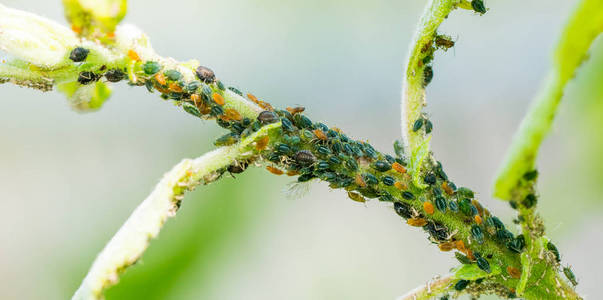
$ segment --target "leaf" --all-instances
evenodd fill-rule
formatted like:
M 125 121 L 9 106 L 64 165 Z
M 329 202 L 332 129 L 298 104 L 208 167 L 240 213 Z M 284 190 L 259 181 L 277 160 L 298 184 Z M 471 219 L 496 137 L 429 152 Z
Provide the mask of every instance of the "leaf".
M 457 279 L 471 280 L 471 281 L 496 275 L 500 274 L 501 270 L 499 266 L 495 264 L 490 264 L 491 270 L 490 274 L 482 270 L 475 264 L 463 264 L 452 271 Z
M 514 189 L 520 185 L 522 176 L 535 167 L 535 162 L 541 143 L 550 130 L 559 103 L 563 95 L 563 90 L 568 81 L 573 77 L 576 70 L 587 57 L 587 52 L 594 39 L 603 31 L 603 0 L 583 0 L 572 15 L 563 32 L 554 54 L 552 69 L 544 85 L 525 118 L 513 140 L 514 141 L 496 178 L 494 189 L 494 196 L 506 200 L 510 200 Z

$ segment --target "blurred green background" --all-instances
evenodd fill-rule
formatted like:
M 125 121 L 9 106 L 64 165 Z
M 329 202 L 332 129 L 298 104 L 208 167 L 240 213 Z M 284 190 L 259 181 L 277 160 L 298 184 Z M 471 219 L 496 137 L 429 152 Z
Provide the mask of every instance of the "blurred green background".
M 170 220 L 139 263 L 122 277 L 120 284 L 108 291 L 107 299 L 393 299 L 455 265 L 454 259 L 430 244 L 422 231 L 406 227 L 387 205 L 376 203 L 362 205 L 348 200 L 342 191 L 332 191 L 324 184 L 315 184 L 305 198 L 290 200 L 281 192 L 291 178 L 272 176 L 260 168 L 248 172 L 199 189 L 187 196 L 177 217 Z M 0 299 L 66 299 L 72 295 L 98 252 L 165 172 L 183 157 L 196 157 L 213 148 L 212 141 L 222 133 L 212 122 L 201 122 L 139 88 L 118 85 L 112 98 L 99 113 L 75 114 L 58 92 L 44 93 L 4 84 L 0 88 Z M 425 1 L 361 0 L 232 0 L 210 1 L 176 0 L 131 0 L 125 22 L 135 23 L 148 33 L 158 53 L 181 59 L 195 58 L 214 69 L 222 80 L 265 99 L 276 106 L 304 105 L 312 118 L 343 129 L 354 137 L 369 140 L 381 150 L 391 152 L 391 142 L 399 136 L 399 101 L 401 73 L 412 33 Z M 486 1 L 490 10 L 483 18 L 467 11 L 455 11 L 440 29 L 457 40 L 457 46 L 435 59 L 435 77 L 428 90 L 429 112 L 434 125 L 433 149 L 456 184 L 475 188 L 483 202 L 509 223 L 514 213 L 506 204 L 489 197 L 492 179 L 514 132 L 547 69 L 551 50 L 564 21 L 576 1 L 559 0 L 545 1 Z M 579 279 L 578 291 L 586 295 L 599 295 L 603 218 L 602 183 L 603 158 L 603 42 L 598 41 L 586 66 L 568 88 L 554 130 L 540 152 L 540 208 L 565 263 L 572 265 Z M 60 1 L 6 0 L 2 4 L 30 11 L 64 22 Z

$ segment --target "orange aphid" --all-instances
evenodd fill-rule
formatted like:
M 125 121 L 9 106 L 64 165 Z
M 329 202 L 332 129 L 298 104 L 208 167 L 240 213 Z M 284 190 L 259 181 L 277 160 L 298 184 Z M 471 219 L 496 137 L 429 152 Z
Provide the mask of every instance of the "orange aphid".
M 366 184 L 364 180 L 360 174 L 356 174 L 355 179 L 355 183 L 359 186 L 363 188 L 366 187 Z
M 466 255 L 469 259 L 474 260 L 476 260 L 475 255 L 474 257 L 473 253 L 471 249 L 466 249 Z
M 444 181 L 441 186 L 444 191 L 449 195 L 453 195 L 454 194 L 454 190 L 448 185 L 447 181 Z
M 407 224 L 411 226 L 420 227 L 424 226 L 428 223 L 427 222 L 424 218 L 411 218 L 407 220 Z
M 299 172 L 295 170 L 288 170 L 286 173 L 286 175 L 290 176 L 294 176 L 299 175 Z
M 190 98 L 193 103 L 198 107 L 199 105 L 200 100 L 201 102 L 201 97 L 197 94 L 191 94 Z
M 287 107 L 286 110 L 293 115 L 298 114 L 296 113 L 300 113 L 304 111 L 305 111 L 305 107 Z
M 466 249 L 463 241 L 462 240 L 458 240 L 454 243 L 456 243 L 456 248 L 460 251 L 464 253 L 465 253 L 467 249 Z
M 445 252 L 450 251 L 456 247 L 456 245 L 454 241 L 449 241 L 451 242 L 445 242 L 438 244 L 438 246 L 440 250 Z
M 392 169 L 396 170 L 398 172 L 404 174 L 402 173 L 406 173 L 406 169 L 402 165 L 397 162 L 394 162 L 392 165 Z
M 398 181 L 394 183 L 394 185 L 397 189 L 402 190 L 406 190 L 408 187 L 405 183 Z
M 265 110 L 272 111 L 273 111 L 273 107 L 268 103 L 263 101 L 259 101 L 258 99 L 257 104 Z
M 224 99 L 221 95 L 217 93 L 213 93 L 212 97 L 215 103 L 217 103 L 219 105 L 224 105 L 225 103 Z
M 157 83 L 161 84 L 159 85 L 164 85 L 166 84 L 166 80 L 165 75 L 162 74 L 164 73 L 158 72 L 154 77 Z
M 327 137 L 325 133 L 320 129 L 317 129 L 313 130 L 314 135 L 319 139 L 323 141 L 326 141 L 327 139 Z
M 242 119 L 242 117 L 240 113 L 236 110 L 232 108 L 229 108 L 224 110 L 224 115 L 227 119 L 231 120 L 235 120 L 238 121 Z
M 431 215 L 432 214 L 434 213 L 434 207 L 432 203 L 427 201 L 423 203 L 423 207 L 426 213 Z
M 182 92 L 182 88 L 177 84 L 179 83 L 173 82 L 172 81 L 169 85 L 169 88 L 171 91 L 179 93 Z
M 258 101 L 257 96 L 256 98 L 253 94 L 249 93 L 248 92 L 247 96 L 250 100 L 256 103 L 258 103 Z
M 139 61 L 141 60 L 137 52 L 136 53 L 133 49 L 129 49 L 127 54 L 130 59 L 132 60 Z
M 265 149 L 267 147 L 269 140 L 269 136 L 267 135 L 263 137 L 258 139 L 256 142 L 255 147 L 257 151 L 261 151 Z
M 483 224 L 482 223 L 482 219 L 479 215 L 475 215 L 474 218 L 475 222 L 479 225 Z
M 269 166 L 267 166 L 266 169 L 273 174 L 278 175 L 282 175 L 284 172 L 281 170 L 275 167 Z
M 521 271 L 518 269 L 511 266 L 508 266 L 506 269 L 507 273 L 513 278 L 515 278 L 517 279 L 521 277 Z

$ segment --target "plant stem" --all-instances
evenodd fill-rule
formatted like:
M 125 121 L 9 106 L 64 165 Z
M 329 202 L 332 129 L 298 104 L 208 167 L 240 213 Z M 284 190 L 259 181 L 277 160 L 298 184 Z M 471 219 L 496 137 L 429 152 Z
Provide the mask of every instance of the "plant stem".
M 454 278 L 454 274 L 449 274 L 442 277 L 436 277 L 425 284 L 418 287 L 404 295 L 396 299 L 398 300 L 424 300 L 431 299 L 437 296 L 442 294 L 451 289 Z

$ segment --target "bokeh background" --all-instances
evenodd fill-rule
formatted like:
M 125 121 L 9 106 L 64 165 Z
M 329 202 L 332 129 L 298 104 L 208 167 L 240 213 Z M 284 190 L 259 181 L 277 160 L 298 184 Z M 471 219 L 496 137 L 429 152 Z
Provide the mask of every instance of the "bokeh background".
M 287 199 L 282 191 L 291 178 L 276 177 L 261 169 L 252 169 L 233 179 L 227 178 L 188 195 L 177 217 L 170 220 L 139 263 L 128 271 L 117 286 L 108 290 L 107 299 L 393 299 L 455 265 L 455 259 L 430 244 L 422 231 L 405 226 L 388 205 L 373 202 L 363 205 L 348 200 L 342 191 L 332 191 L 324 184 L 314 184 L 309 194 L 301 199 Z M 42 93 L 5 84 L 0 89 L 0 299 L 67 299 L 72 295 L 98 252 L 150 190 L 165 171 L 184 157 L 196 157 L 213 148 L 212 141 L 223 133 L 211 122 L 201 122 L 142 89 L 119 85 L 101 111 L 85 114 L 74 113 L 59 92 Z M 150 35 L 157 52 L 180 59 L 196 58 L 214 69 L 223 81 L 263 98 L 277 106 L 304 105 L 312 118 L 343 129 L 353 137 L 370 140 L 379 150 L 391 152 L 391 142 L 399 136 L 399 99 L 402 68 L 413 30 L 425 1 L 361 0 L 232 0 L 210 1 L 178 0 L 132 0 L 125 21 L 137 24 Z M 428 110 L 435 127 L 432 147 L 453 181 L 476 190 L 483 202 L 511 225 L 513 213 L 507 204 L 491 198 L 491 183 L 513 134 L 546 73 L 552 48 L 575 0 L 510 0 L 485 2 L 491 10 L 482 18 L 468 11 L 455 11 L 440 29 L 455 38 L 458 46 L 436 56 L 434 79 L 428 90 Z M 566 264 L 571 264 L 579 279 L 578 292 L 595 297 L 599 294 L 603 219 L 602 179 L 603 161 L 603 42 L 597 41 L 590 60 L 567 89 L 554 129 L 540 153 L 540 210 Z M 3 0 L 3 4 L 41 14 L 64 23 L 60 1 L 34 0 Z

